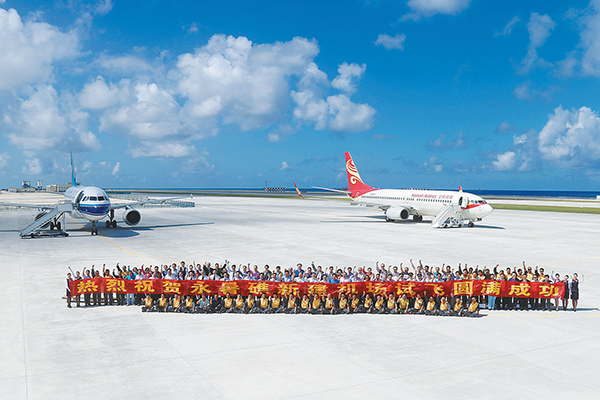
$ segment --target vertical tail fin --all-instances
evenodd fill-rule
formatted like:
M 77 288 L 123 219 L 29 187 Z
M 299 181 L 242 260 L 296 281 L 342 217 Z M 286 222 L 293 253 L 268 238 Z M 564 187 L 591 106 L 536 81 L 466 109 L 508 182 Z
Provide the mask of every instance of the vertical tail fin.
M 363 182 L 354 163 L 350 154 L 347 151 L 345 154 L 346 163 L 346 167 L 348 182 L 348 189 L 350 192 L 350 197 L 355 198 L 356 197 L 374 190 L 374 188 L 368 185 Z
M 73 162 L 73 158 L 72 151 L 70 151 L 71 164 L 72 186 L 73 187 L 77 187 L 77 184 L 76 179 L 74 166 Z

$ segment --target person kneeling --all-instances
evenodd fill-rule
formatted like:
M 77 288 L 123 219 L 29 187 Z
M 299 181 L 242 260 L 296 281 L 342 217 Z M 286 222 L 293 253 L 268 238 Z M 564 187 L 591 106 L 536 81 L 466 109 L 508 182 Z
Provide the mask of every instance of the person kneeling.
M 157 306 L 157 311 L 160 312 L 166 312 L 167 307 L 168 303 L 168 300 L 163 293 L 161 296 L 158 301 Z
M 310 308 L 310 300 L 306 294 L 305 294 L 302 299 L 300 305 L 301 306 L 297 309 L 297 313 L 301 313 L 305 314 L 309 312 Z
M 152 299 L 150 295 L 151 294 L 147 294 L 144 303 L 144 305 L 141 310 L 143 312 L 151 312 L 156 311 L 156 308 Z
M 479 305 L 477 301 L 476 296 L 471 296 L 471 301 L 467 309 L 463 311 L 463 316 L 470 317 L 475 317 L 479 316 Z
M 194 310 L 198 313 L 207 313 L 209 312 L 210 302 L 206 295 L 207 294 L 203 294 L 200 300 L 199 299 L 197 303 L 196 310 Z
M 445 296 L 442 296 L 441 300 L 440 301 L 439 311 L 439 315 L 443 316 L 447 316 L 450 315 L 449 310 L 449 305 L 447 300 Z
M 417 293 L 415 298 L 413 307 L 410 311 L 411 314 L 421 314 L 423 313 L 424 303 L 423 298 L 422 298 L 420 293 Z
M 436 315 L 437 313 L 436 306 L 436 302 L 434 297 L 432 296 L 430 296 L 428 301 L 424 313 L 426 315 Z

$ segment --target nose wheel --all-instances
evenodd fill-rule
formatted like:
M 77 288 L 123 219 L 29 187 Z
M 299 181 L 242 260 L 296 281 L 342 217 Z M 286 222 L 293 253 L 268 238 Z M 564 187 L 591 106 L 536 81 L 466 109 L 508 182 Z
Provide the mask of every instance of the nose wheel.
M 94 221 L 93 220 L 92 225 L 91 235 L 98 235 L 98 229 L 96 223 L 96 221 Z
M 106 221 L 106 227 L 107 229 L 113 227 L 111 228 L 115 228 L 117 227 L 117 223 L 115 219 L 114 218 L 114 210 L 110 210 L 109 216 L 109 220 Z

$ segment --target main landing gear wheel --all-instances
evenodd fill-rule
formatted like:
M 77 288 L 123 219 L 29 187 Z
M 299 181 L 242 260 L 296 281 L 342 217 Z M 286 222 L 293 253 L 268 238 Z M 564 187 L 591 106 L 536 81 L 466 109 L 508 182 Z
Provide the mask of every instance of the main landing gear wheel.
M 111 224 L 113 228 L 116 228 L 117 226 L 117 221 L 115 220 L 113 220 Z
M 421 215 L 414 215 L 413 217 L 413 221 L 416 222 L 421 222 L 423 220 L 423 216 Z
M 472 228 L 473 226 L 474 228 L 474 223 L 471 221 L 468 223 L 468 227 Z
M 55 226 L 56 225 L 52 222 L 50 222 L 49 228 L 51 229 L 49 230 L 54 230 Z
M 106 227 L 107 229 L 111 227 L 111 222 L 110 221 L 106 221 Z

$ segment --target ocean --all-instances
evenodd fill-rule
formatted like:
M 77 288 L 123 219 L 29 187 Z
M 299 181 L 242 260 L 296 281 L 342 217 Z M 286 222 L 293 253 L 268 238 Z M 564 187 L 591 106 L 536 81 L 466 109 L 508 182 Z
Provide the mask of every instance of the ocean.
M 501 197 L 562 198 L 568 198 L 595 199 L 600 195 L 600 189 L 596 191 L 549 190 L 499 190 L 477 189 L 462 189 L 466 192 L 478 195 L 484 197 Z M 263 188 L 180 188 L 158 189 L 139 188 L 133 189 L 108 189 L 112 192 L 151 192 L 174 193 L 207 193 L 216 194 L 220 193 L 229 194 L 233 193 L 246 194 L 251 194 L 296 195 L 295 188 L 284 188 L 278 187 L 273 189 L 279 189 L 281 190 L 268 192 Z M 314 188 L 298 188 L 304 193 L 326 193 L 335 194 Z M 435 190 L 457 190 L 455 189 L 432 189 Z

